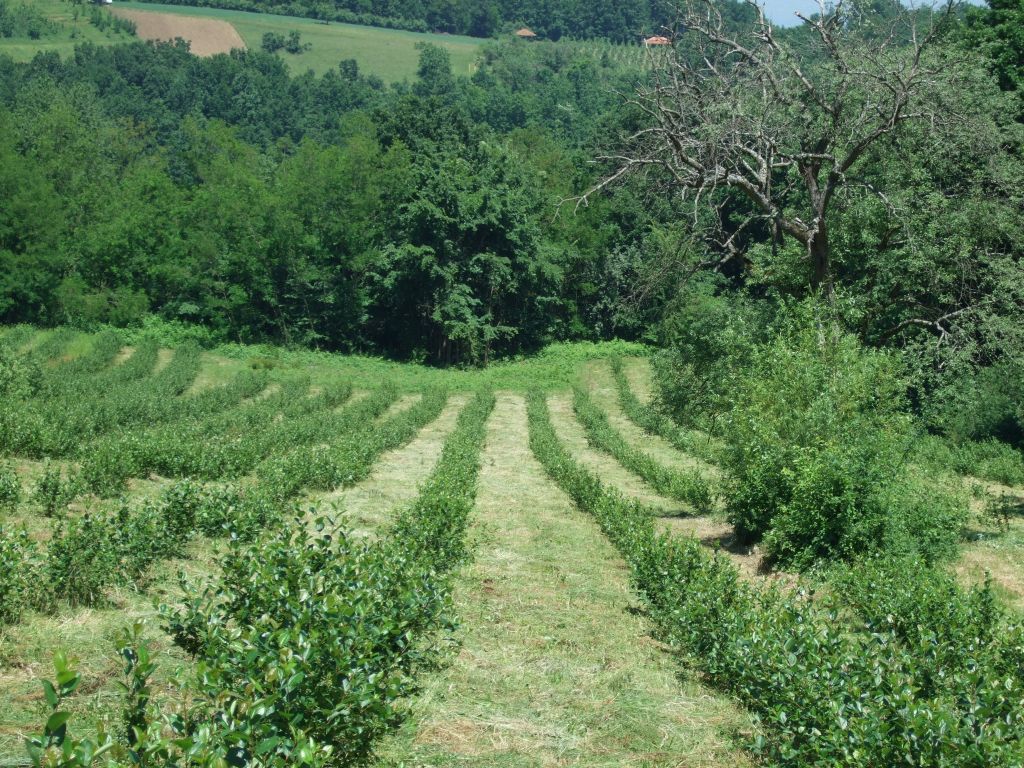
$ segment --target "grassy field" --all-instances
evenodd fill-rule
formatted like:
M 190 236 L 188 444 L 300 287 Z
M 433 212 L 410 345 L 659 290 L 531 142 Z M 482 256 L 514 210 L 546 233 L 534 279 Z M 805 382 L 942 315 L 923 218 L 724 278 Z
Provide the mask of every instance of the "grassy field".
M 388 83 L 414 78 L 419 56 L 417 43 L 430 43 L 443 47 L 450 53 L 454 71 L 458 74 L 471 74 L 475 65 L 482 40 L 469 37 L 416 33 L 332 22 L 328 24 L 309 19 L 206 8 L 197 8 L 146 3 L 117 2 L 114 7 L 135 12 L 157 13 L 223 21 L 232 25 L 249 48 L 259 50 L 264 33 L 300 31 L 303 42 L 312 46 L 308 51 L 298 54 L 280 53 L 292 72 L 299 73 L 310 69 L 319 74 L 336 68 L 340 60 L 355 59 L 364 73 L 377 75 Z M 104 34 L 88 22 L 88 5 L 75 20 L 73 6 L 64 0 L 27 0 L 64 27 L 58 35 L 36 41 L 16 38 L 0 39 L 0 51 L 19 61 L 29 60 L 37 51 L 55 51 L 64 56 L 70 54 L 75 44 L 87 41 L 97 44 L 111 44 L 129 39 L 125 35 Z
M 283 480 L 291 504 L 336 515 L 353 537 L 369 542 L 386 541 L 400 518 L 422 501 L 481 388 L 497 395 L 477 451 L 480 475 L 469 484 L 473 497 L 467 540 L 473 558 L 453 575 L 452 596 L 458 621 L 455 654 L 422 678 L 423 691 L 402 703 L 406 723 L 380 743 L 375 765 L 397 766 L 733 766 L 753 763 L 743 748 L 760 728 L 733 698 L 710 688 L 698 673 L 677 664 L 632 588 L 627 565 L 596 523 L 555 484 L 531 448 L 526 395 L 541 388 L 560 442 L 572 457 L 622 498 L 642 503 L 661 531 L 696 536 L 709 551 L 724 549 L 745 584 L 791 588 L 797 576 L 761 573 L 755 554 L 730 550 L 731 529 L 719 507 L 699 512 L 665 496 L 598 446 L 574 405 L 572 386 L 583 388 L 627 444 L 670 472 L 700 472 L 713 486 L 721 476 L 716 467 L 644 432 L 621 407 L 609 358 L 622 356 L 631 390 L 645 403 L 651 396 L 650 368 L 642 347 L 623 343 L 558 345 L 530 358 L 499 363 L 485 370 L 445 371 L 369 358 L 238 345 L 202 352 L 189 368 L 181 352 L 79 333 L 0 328 L 0 343 L 40 364 L 46 387 L 24 412 L 29 432 L 5 433 L 0 476 L 13 474 L 22 491 L 16 504 L 0 509 L 0 534 L 24 529 L 44 558 L 68 521 L 114 515 L 129 529 L 138 510 L 158 508 L 188 476 L 213 493 L 234 486 L 246 492 Z M 69 704 L 80 736 L 96 721 L 118 717 L 120 664 L 111 651 L 123 627 L 142 619 L 159 667 L 152 684 L 157 701 L 174 701 L 176 671 L 188 672 L 192 661 L 160 630 L 153 603 L 180 601 L 179 570 L 196 579 L 216 579 L 225 542 L 215 535 L 187 534 L 171 554 L 156 559 L 137 582 L 111 581 L 87 603 L 68 604 L 58 593 L 0 628 L 0 765 L 19 757 L 23 737 L 47 718 L 39 681 L 56 649 L 73 649 L 87 684 Z M 979 509 L 978 527 L 955 568 L 966 584 L 992 573 L 1001 602 L 1019 609 L 1024 603 L 1019 568 L 1024 522 L 1018 515 L 1002 530 L 986 524 Z M 46 513 L 35 490 L 54 465 L 81 484 L 62 512 Z M 117 464 L 120 445 L 138 461 L 118 491 L 97 490 L 95 469 Z M 290 475 L 333 462 L 340 465 L 327 481 L 314 473 L 295 483 Z M 160 400 L 175 369 L 183 370 L 172 406 Z M 1022 500 L 1024 490 L 1000 486 L 988 490 Z M 205 398 L 234 387 L 235 394 L 201 408 Z M 257 387 L 241 391 L 236 382 L 255 375 Z M 61 431 L 83 435 L 81 440 L 60 441 Z

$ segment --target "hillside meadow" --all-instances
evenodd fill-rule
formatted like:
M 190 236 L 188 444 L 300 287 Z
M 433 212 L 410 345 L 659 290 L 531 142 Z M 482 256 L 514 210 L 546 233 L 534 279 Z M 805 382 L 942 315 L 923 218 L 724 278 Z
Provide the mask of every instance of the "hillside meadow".
M 375 75 L 388 83 L 415 78 L 419 55 L 418 45 L 429 43 L 449 51 L 454 72 L 463 75 L 472 75 L 480 53 L 481 39 L 464 36 L 411 32 L 271 14 L 149 3 L 118 2 L 100 9 L 104 13 L 127 11 L 130 18 L 139 18 L 138 14 L 158 14 L 159 25 L 154 27 L 155 40 L 178 35 L 187 38 L 193 31 L 192 18 L 228 23 L 236 31 L 247 48 L 259 50 L 264 34 L 298 31 L 309 49 L 297 54 L 281 53 L 282 58 L 292 72 L 298 74 L 310 70 L 319 75 L 337 69 L 339 61 L 353 59 L 365 73 Z M 87 21 L 91 6 L 76 6 L 63 0 L 31 0 L 31 5 L 60 25 L 60 32 L 37 41 L 24 37 L 0 38 L 0 54 L 7 54 L 17 61 L 27 61 L 40 51 L 52 51 L 64 56 L 70 55 L 77 44 L 88 42 L 100 45 L 116 44 L 132 38 L 129 34 L 101 31 Z M 226 52 L 236 38 L 226 31 L 204 33 L 204 52 Z

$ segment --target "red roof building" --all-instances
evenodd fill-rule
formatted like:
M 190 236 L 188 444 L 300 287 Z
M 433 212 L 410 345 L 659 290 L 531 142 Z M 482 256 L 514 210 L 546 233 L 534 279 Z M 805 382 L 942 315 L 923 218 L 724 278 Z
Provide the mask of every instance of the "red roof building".
M 514 34 L 518 37 L 522 39 L 536 39 L 538 35 L 528 28 L 524 27 L 516 31 Z
M 644 44 L 647 46 L 669 46 L 673 43 L 669 38 L 662 36 L 652 36 L 644 40 Z

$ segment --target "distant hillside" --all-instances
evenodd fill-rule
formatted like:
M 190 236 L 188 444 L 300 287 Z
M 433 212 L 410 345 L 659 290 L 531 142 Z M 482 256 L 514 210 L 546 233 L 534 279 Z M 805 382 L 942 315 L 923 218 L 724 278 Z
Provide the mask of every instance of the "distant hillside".
M 618 41 L 631 41 L 662 27 L 667 22 L 667 6 L 658 0 L 540 0 L 329 0 L 201 0 L 177 0 L 177 4 L 274 13 L 426 32 L 430 31 L 484 37 L 490 37 L 512 26 L 527 25 L 542 38 L 557 39 L 566 36 L 577 38 L 605 38 Z
M 355 60 L 363 73 L 379 77 L 387 83 L 415 78 L 419 56 L 418 44 L 431 43 L 448 50 L 455 74 L 470 74 L 479 53 L 480 41 L 469 37 L 421 33 L 335 22 L 325 23 L 317 19 L 211 8 L 141 2 L 115 2 L 117 8 L 218 20 L 229 23 L 240 35 L 247 48 L 259 51 L 265 34 L 272 33 L 286 35 L 294 30 L 299 33 L 304 49 L 297 53 L 281 52 L 281 56 L 293 73 L 300 73 L 310 69 L 319 74 L 335 70 L 341 60 Z
M 12 33 L 6 36 L 0 23 L 0 52 L 18 61 L 28 61 L 40 52 L 54 52 L 67 58 L 78 44 L 86 42 L 104 46 L 134 39 L 127 27 L 117 25 L 117 14 L 128 16 L 137 27 L 140 39 L 164 39 L 178 36 L 192 41 L 192 52 L 206 55 L 238 46 L 260 51 L 264 35 L 298 32 L 304 48 L 298 53 L 281 52 L 281 58 L 293 73 L 336 71 L 340 60 L 355 60 L 360 71 L 389 83 L 415 78 L 419 56 L 418 44 L 431 43 L 448 51 L 454 74 L 470 75 L 480 52 L 480 39 L 446 34 L 432 34 L 324 21 L 311 18 L 178 5 L 118 1 L 109 7 L 73 6 L 61 0 L 34 0 L 30 5 L 0 0 L 0 22 L 9 15 L 19 23 L 11 23 Z M 214 22 L 222 25 L 225 35 L 207 28 Z M 140 23 L 152 16 L 152 24 Z M 30 8 L 31 14 L 22 13 L 22 8 Z

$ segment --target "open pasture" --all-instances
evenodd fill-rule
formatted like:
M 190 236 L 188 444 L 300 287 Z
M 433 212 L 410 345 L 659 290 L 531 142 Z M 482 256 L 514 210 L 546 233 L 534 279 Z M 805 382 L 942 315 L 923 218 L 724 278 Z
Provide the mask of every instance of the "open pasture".
M 678 429 L 652 409 L 649 374 L 642 348 L 628 344 L 569 345 L 481 370 L 444 371 L 363 358 L 245 346 L 165 349 L 151 339 L 16 327 L 0 332 L 0 353 L 17 387 L 0 408 L 0 696 L 0 761 L 16 761 L 51 709 L 38 683 L 58 650 L 73 655 L 82 686 L 57 703 L 80 738 L 105 721 L 115 735 L 127 704 L 120 682 L 145 686 L 135 717 L 161 731 L 178 727 L 171 713 L 201 719 L 230 710 L 232 732 L 253 733 L 281 766 L 307 746 L 315 765 L 647 765 L 651 766 L 777 764 L 793 749 L 810 765 L 821 744 L 800 739 L 812 727 L 837 749 L 868 738 L 879 718 L 930 745 L 929 723 L 941 723 L 961 748 L 971 729 L 952 691 L 964 691 L 955 652 L 976 622 L 977 594 L 949 582 L 864 588 L 855 577 L 827 582 L 759 568 L 755 554 L 732 547 L 718 492 L 722 478 L 714 438 Z M 959 574 L 969 586 L 980 564 L 992 572 L 1000 602 L 1016 603 L 1021 521 L 1014 505 L 1003 528 L 985 527 L 987 550 L 968 540 Z M 998 690 L 981 686 L 970 694 L 1014 734 L 1020 726 L 1011 664 L 1019 613 L 993 608 L 1001 633 L 978 647 L 978 663 L 1006 671 Z M 862 707 L 863 725 L 850 729 L 846 713 L 810 706 L 827 689 L 839 706 Z M 985 759 L 1012 760 L 1014 746 L 1000 736 L 985 735 Z M 921 686 L 938 664 L 954 675 L 932 693 Z M 869 684 L 879 665 L 899 684 L 892 693 Z M 681 671 L 669 647 L 683 651 L 696 673 Z M 921 656 L 920 632 L 932 632 L 928 655 Z M 891 619 L 912 607 L 920 613 L 910 622 Z M 958 618 L 948 625 L 928 623 L 949 611 Z M 1003 498 L 1021 499 L 1021 489 L 999 487 Z M 219 749 L 216 730 L 202 749 Z

